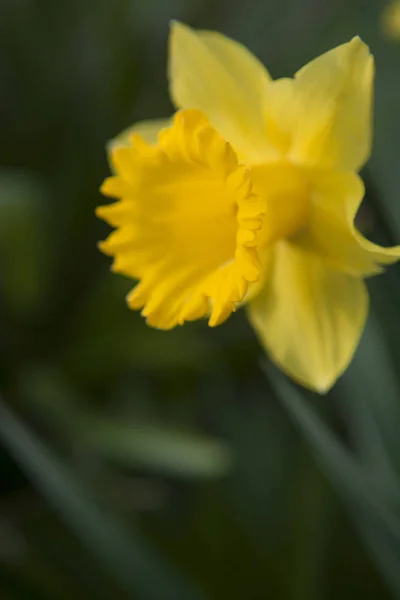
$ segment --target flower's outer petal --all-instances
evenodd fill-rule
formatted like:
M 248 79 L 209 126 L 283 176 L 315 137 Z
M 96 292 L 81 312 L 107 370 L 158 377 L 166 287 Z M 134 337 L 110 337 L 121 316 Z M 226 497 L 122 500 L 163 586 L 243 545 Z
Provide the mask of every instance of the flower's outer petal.
M 293 137 L 296 130 L 301 113 L 300 107 L 296 93 L 295 81 L 290 78 L 281 78 L 269 83 L 264 117 L 267 137 L 277 149 L 282 157 L 285 157 L 290 149 Z
M 372 139 L 372 109 L 374 62 L 368 47 L 356 36 L 349 43 L 344 44 L 312 61 L 297 73 L 295 79 L 306 113 L 305 118 L 301 120 L 293 151 L 295 155 L 306 154 L 310 160 L 320 164 L 358 171 L 369 157 Z
M 312 202 L 308 227 L 296 236 L 295 240 L 297 244 L 323 258 L 331 267 L 353 275 L 362 277 L 377 274 L 382 271 L 382 266 L 397 262 L 400 257 L 400 246 L 385 248 L 371 242 L 365 238 L 354 226 L 354 219 L 364 195 L 364 186 L 360 176 L 350 172 L 332 172 L 314 172 L 312 176 Z
M 254 329 L 268 353 L 281 369 L 299 383 L 322 394 L 329 390 L 351 361 L 363 330 L 368 310 L 368 294 L 362 280 L 327 268 L 323 261 L 296 247 L 287 242 L 281 242 L 276 247 L 276 254 L 270 277 L 262 291 L 249 305 L 249 317 Z
M 269 76 L 262 64 L 242 45 L 220 34 L 206 31 L 196 32 L 182 24 L 175 22 L 171 26 L 170 41 L 169 70 L 170 90 L 172 99 L 178 108 L 196 108 L 204 112 L 211 123 L 227 141 L 231 143 L 238 154 L 251 162 L 262 162 L 276 153 L 268 142 L 265 131 L 263 108 Z
M 272 136 L 283 142 L 289 158 L 296 163 L 333 167 L 344 170 L 359 170 L 370 154 L 372 131 L 372 103 L 374 63 L 367 46 L 358 37 L 326 53 L 314 60 L 297 72 L 294 79 L 286 79 L 270 82 L 267 94 L 266 113 L 267 128 Z

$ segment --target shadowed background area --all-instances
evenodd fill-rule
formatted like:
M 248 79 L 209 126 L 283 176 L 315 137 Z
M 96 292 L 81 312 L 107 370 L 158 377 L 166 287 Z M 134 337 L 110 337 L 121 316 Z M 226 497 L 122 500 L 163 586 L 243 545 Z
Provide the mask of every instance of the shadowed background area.
M 270 365 L 241 311 L 213 331 L 202 321 L 165 333 L 149 329 L 139 315 L 128 310 L 123 299 L 132 283 L 109 272 L 109 261 L 95 246 L 110 230 L 94 216 L 95 206 L 103 202 L 97 189 L 108 173 L 105 143 L 136 120 L 171 115 L 166 76 L 167 40 L 170 19 L 175 18 L 196 27 L 218 30 L 241 41 L 265 63 L 274 77 L 289 76 L 310 59 L 357 34 L 370 45 L 377 62 L 374 151 L 363 174 L 368 192 L 357 222 L 364 234 L 385 245 L 400 242 L 400 45 L 383 38 L 379 19 L 386 2 L 355 0 L 255 0 L 238 4 L 227 0 L 68 0 L 0 0 L 0 600 L 136 599 L 141 600 L 218 600 L 400 598 L 400 269 L 394 266 L 383 276 L 370 280 L 371 314 L 356 357 L 333 391 L 323 398 L 299 389 Z

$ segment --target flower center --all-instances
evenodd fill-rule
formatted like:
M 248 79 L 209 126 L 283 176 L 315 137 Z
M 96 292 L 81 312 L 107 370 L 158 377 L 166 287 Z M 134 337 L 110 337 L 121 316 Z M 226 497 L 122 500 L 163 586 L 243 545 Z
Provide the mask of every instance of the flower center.
M 112 156 L 117 175 L 106 180 L 102 188 L 103 193 L 118 198 L 118 203 L 98 209 L 97 214 L 118 228 L 101 246 L 104 252 L 114 256 L 113 269 L 140 281 L 128 297 L 129 306 L 134 309 L 141 309 L 149 324 L 162 329 L 167 329 L 187 321 L 209 315 L 209 324 L 213 326 L 223 322 L 243 299 L 250 284 L 258 280 L 261 268 L 257 250 L 258 234 L 262 226 L 262 217 L 265 207 L 263 199 L 253 192 L 249 169 L 240 164 L 233 149 L 208 122 L 201 112 L 187 109 L 176 114 L 171 127 L 161 130 L 157 144 L 149 146 L 139 136 L 133 136 L 128 147 L 115 149 Z
M 293 236 L 305 226 L 308 219 L 310 207 L 310 188 L 304 173 L 300 168 L 288 163 L 274 163 L 254 167 L 252 171 L 252 178 L 256 192 L 265 199 L 266 207 L 263 226 L 259 236 L 259 243 L 261 247 L 274 243 L 280 239 Z

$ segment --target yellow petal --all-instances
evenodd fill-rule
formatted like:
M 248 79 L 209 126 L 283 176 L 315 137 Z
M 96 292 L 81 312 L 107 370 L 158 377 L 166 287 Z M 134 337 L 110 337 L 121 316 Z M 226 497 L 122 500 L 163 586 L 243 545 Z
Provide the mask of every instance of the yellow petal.
M 211 123 L 227 141 L 231 143 L 238 154 L 252 162 L 261 162 L 276 154 L 266 138 L 263 109 L 267 84 L 269 80 L 268 73 L 260 62 L 242 45 L 220 34 L 211 32 L 196 32 L 182 24 L 176 22 L 171 26 L 170 40 L 169 73 L 171 97 L 178 108 L 196 108 L 204 112 Z
M 168 127 L 171 123 L 171 119 L 152 119 L 138 122 L 123 131 L 108 142 L 106 147 L 109 161 L 109 165 L 112 171 L 115 172 L 111 157 L 113 149 L 121 147 L 125 147 L 126 148 L 130 146 L 130 138 L 134 135 L 139 135 L 147 144 L 155 144 L 157 141 L 158 134 L 163 128 Z
M 109 142 L 107 146 L 109 151 L 116 147 L 122 146 L 129 147 L 130 145 L 130 139 L 133 134 L 138 134 L 149 144 L 156 144 L 159 131 L 164 128 L 170 126 L 171 122 L 171 119 L 150 119 L 152 120 L 147 120 L 136 123 L 123 131 Z
M 325 259 L 332 267 L 356 276 L 366 276 L 381 273 L 383 265 L 388 265 L 398 261 L 400 257 L 400 246 L 388 248 L 381 247 L 367 240 L 354 226 L 354 220 L 364 195 L 364 185 L 359 176 L 350 172 L 344 173 L 330 171 L 325 173 L 321 172 L 313 173 L 311 177 L 312 201 L 308 227 L 294 239 L 296 243 Z
M 260 242 L 265 246 L 275 243 L 279 239 L 292 236 L 308 222 L 310 209 L 310 188 L 307 171 L 289 163 L 277 161 L 269 164 L 254 166 L 251 171 L 252 179 L 255 191 L 265 200 L 265 212 Z
M 171 126 L 160 131 L 157 144 L 148 145 L 137 134 L 130 137 L 130 147 L 113 148 L 112 159 L 117 175 L 106 180 L 102 188 L 102 193 L 120 199 L 117 203 L 101 207 L 97 211 L 98 215 L 117 228 L 99 247 L 103 252 L 114 257 L 113 270 L 141 281 L 128 296 L 128 305 L 134 309 L 140 309 L 150 325 L 163 329 L 168 329 L 184 322 L 210 315 L 209 323 L 212 327 L 224 321 L 244 298 L 250 285 L 258 280 L 261 267 L 258 257 L 257 237 L 262 225 L 263 201 L 253 193 L 249 170 L 240 165 L 233 150 L 210 125 L 203 114 L 196 110 L 184 110 L 177 113 Z
M 262 291 L 249 305 L 249 318 L 261 342 L 274 361 L 282 370 L 299 383 L 313 390 L 323 393 L 329 390 L 351 361 L 363 330 L 368 310 L 368 294 L 361 279 L 331 270 L 319 259 L 286 242 L 280 242 L 276 247 L 276 254 L 270 277 Z
M 287 152 L 287 157 L 297 163 L 333 167 L 345 170 L 359 170 L 370 155 L 372 132 L 372 119 L 371 115 L 373 86 L 374 64 L 367 46 L 358 37 L 326 53 L 314 60 L 297 72 L 294 79 L 286 79 L 269 82 L 266 106 L 266 118 L 269 134 L 283 151 Z

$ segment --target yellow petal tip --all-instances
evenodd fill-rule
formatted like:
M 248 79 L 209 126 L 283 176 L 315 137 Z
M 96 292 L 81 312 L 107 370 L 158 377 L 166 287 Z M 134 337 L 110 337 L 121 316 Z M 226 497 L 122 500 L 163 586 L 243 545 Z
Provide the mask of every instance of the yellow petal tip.
M 171 19 L 170 22 L 170 28 L 171 34 L 173 31 L 182 30 L 190 31 L 190 27 L 184 24 L 178 20 L 176 19 Z
M 172 49 L 172 46 L 178 41 L 180 36 L 188 36 L 195 35 L 190 27 L 177 20 L 170 20 L 170 28 L 169 41 L 170 49 Z
M 350 43 L 354 45 L 358 45 L 363 44 L 362 40 L 361 40 L 360 36 L 356 35 L 350 41 Z
M 321 395 L 324 395 L 328 393 L 332 388 L 336 381 L 336 378 L 333 378 L 329 376 L 322 378 L 315 382 L 315 383 L 312 387 L 313 390 Z

